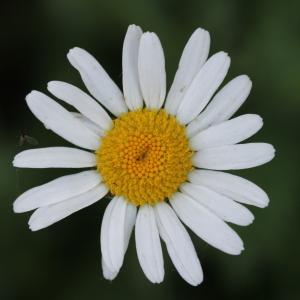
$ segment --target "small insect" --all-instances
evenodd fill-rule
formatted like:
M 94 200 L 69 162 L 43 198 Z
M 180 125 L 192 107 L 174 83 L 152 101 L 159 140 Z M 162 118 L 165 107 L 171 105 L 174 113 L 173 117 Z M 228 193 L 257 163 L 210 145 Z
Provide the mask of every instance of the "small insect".
M 37 139 L 35 139 L 35 138 L 28 135 L 25 130 L 22 130 L 20 135 L 19 142 L 19 146 L 23 146 L 25 144 L 29 144 L 35 146 L 39 144 Z

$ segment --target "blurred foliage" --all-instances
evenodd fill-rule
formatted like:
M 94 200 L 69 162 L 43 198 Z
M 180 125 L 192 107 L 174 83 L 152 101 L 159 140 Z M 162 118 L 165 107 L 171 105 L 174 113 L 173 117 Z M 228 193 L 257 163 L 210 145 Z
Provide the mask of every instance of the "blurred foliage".
M 1 231 L 0 299 L 110 299 L 207 299 L 300 299 L 298 277 L 300 267 L 299 252 L 300 203 L 299 198 L 299 141 L 298 134 L 300 113 L 300 37 L 299 1 L 254 0 L 250 1 L 213 1 L 135 0 L 129 1 L 55 0 L 3 1 L 0 8 L 1 60 L 1 79 L 2 89 L 0 117 L 0 186 L 1 196 L 0 209 Z M 147 281 L 138 265 L 133 238 L 126 256 L 124 265 L 117 279 L 111 283 L 101 278 L 99 236 L 102 213 L 106 205 L 104 200 L 44 230 L 32 234 L 27 227 L 28 214 L 15 215 L 12 211 L 12 203 L 15 197 L 30 187 L 43 183 L 66 172 L 55 170 L 17 170 L 12 168 L 11 162 L 15 153 L 33 146 L 24 144 L 18 145 L 23 130 L 39 141 L 39 146 L 66 145 L 61 139 L 43 128 L 26 107 L 24 97 L 32 89 L 46 91 L 46 83 L 51 80 L 63 80 L 83 87 L 77 72 L 71 68 L 66 59 L 67 50 L 78 45 L 94 54 L 115 81 L 121 84 L 121 53 L 123 40 L 127 27 L 131 23 L 139 24 L 145 30 L 157 32 L 164 46 L 169 85 L 172 80 L 183 47 L 193 30 L 199 26 L 209 30 L 212 38 L 211 53 L 221 50 L 229 52 L 232 59 L 232 66 L 226 81 L 241 73 L 248 73 L 255 84 L 250 97 L 239 113 L 258 113 L 264 117 L 265 127 L 252 140 L 272 143 L 277 149 L 276 159 L 267 165 L 237 173 L 255 182 L 267 191 L 271 200 L 270 206 L 265 210 L 253 209 L 256 217 L 254 224 L 246 228 L 236 228 L 245 243 L 246 250 L 238 257 L 228 256 L 208 246 L 193 235 L 192 236 L 204 269 L 205 279 L 202 285 L 196 288 L 188 286 L 179 276 L 165 254 L 165 282 L 159 285 L 152 285 Z

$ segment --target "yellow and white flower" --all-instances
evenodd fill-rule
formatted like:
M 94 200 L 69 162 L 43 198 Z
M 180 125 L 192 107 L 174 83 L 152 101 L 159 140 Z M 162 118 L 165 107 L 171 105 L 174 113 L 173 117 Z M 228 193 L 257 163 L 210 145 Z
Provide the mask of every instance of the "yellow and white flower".
M 243 250 L 243 241 L 225 222 L 246 226 L 253 222 L 254 216 L 243 204 L 266 207 L 270 199 L 262 189 L 245 179 L 220 171 L 250 168 L 266 163 L 274 157 L 274 149 L 269 143 L 240 143 L 255 134 L 264 124 L 258 115 L 248 114 L 230 119 L 248 97 L 252 83 L 246 75 L 237 76 L 216 93 L 227 73 L 230 63 L 230 57 L 224 52 L 216 53 L 207 60 L 210 44 L 209 32 L 199 28 L 192 35 L 184 48 L 174 80 L 167 97 L 164 53 L 157 34 L 142 31 L 140 27 L 131 24 L 126 34 L 123 49 L 123 94 L 95 58 L 81 48 L 72 48 L 67 56 L 73 67 L 78 70 L 85 85 L 91 96 L 74 86 L 64 82 L 54 81 L 48 83 L 48 91 L 62 101 L 74 107 L 77 112 L 71 112 L 41 92 L 33 91 L 25 98 L 31 111 L 45 126 L 72 144 L 86 150 L 67 147 L 55 147 L 27 150 L 17 154 L 12 164 L 20 168 L 92 168 L 75 174 L 61 177 L 43 185 L 31 189 L 19 196 L 14 203 L 14 211 L 18 213 L 35 210 L 29 221 L 30 229 L 34 231 L 44 228 L 99 200 L 110 192 L 113 196 L 104 213 L 101 229 L 101 246 L 103 273 L 105 278 L 112 280 L 120 270 L 133 228 L 135 227 L 135 240 L 138 259 L 147 278 L 154 283 L 162 283 L 164 276 L 163 257 L 160 238 L 164 241 L 173 264 L 181 276 L 192 285 L 199 285 L 203 279 L 202 269 L 190 237 L 182 222 L 207 243 L 228 254 L 237 255 Z

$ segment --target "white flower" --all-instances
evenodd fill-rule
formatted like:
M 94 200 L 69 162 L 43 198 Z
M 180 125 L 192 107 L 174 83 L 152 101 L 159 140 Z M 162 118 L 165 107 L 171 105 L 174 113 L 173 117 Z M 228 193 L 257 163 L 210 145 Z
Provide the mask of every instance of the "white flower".
M 79 72 L 91 96 L 68 83 L 53 81 L 48 84 L 48 90 L 56 97 L 74 107 L 77 112 L 71 112 L 44 94 L 34 91 L 25 97 L 30 110 L 44 125 L 69 142 L 87 150 L 65 147 L 54 147 L 22 151 L 13 160 L 14 166 L 25 168 L 93 168 L 71 175 L 64 176 L 30 190 L 18 197 L 14 203 L 14 212 L 34 211 L 29 221 L 30 229 L 34 231 L 44 228 L 101 199 L 110 191 L 114 196 L 105 210 L 101 228 L 101 246 L 103 273 L 105 278 L 112 280 L 120 270 L 133 228 L 135 226 L 135 239 L 138 258 L 146 277 L 153 283 L 161 283 L 165 277 L 160 237 L 164 241 L 173 264 L 181 276 L 192 285 L 199 285 L 203 279 L 202 269 L 190 237 L 182 223 L 211 245 L 229 254 L 238 255 L 243 249 L 243 241 L 225 222 L 246 226 L 255 219 L 252 214 L 243 204 L 265 207 L 270 202 L 265 192 L 248 180 L 220 171 L 250 168 L 266 163 L 274 157 L 274 147 L 264 143 L 240 143 L 255 134 L 264 124 L 258 115 L 248 114 L 230 119 L 248 97 L 252 83 L 246 75 L 237 76 L 216 93 L 227 73 L 231 61 L 226 53 L 220 52 L 208 58 L 210 37 L 208 32 L 199 28 L 192 35 L 185 47 L 170 91 L 166 97 L 166 75 L 163 49 L 157 36 L 153 33 L 143 33 L 139 26 L 132 25 L 128 28 L 123 47 L 123 94 L 97 61 L 89 53 L 79 48 L 72 48 L 67 56 L 70 62 Z

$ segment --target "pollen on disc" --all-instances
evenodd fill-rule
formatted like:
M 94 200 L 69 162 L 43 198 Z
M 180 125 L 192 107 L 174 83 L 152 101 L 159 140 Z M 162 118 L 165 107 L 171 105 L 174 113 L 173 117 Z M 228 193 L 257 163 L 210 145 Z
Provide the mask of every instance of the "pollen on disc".
M 185 127 L 178 123 L 175 117 L 167 114 L 163 109 L 158 111 L 142 109 L 124 114 L 115 120 L 113 128 L 107 132 L 102 141 L 100 148 L 96 151 L 97 159 L 97 169 L 100 172 L 104 182 L 114 195 L 122 196 L 134 205 L 152 204 L 169 198 L 187 178 L 187 175 L 192 167 L 191 159 L 193 154 L 189 146 L 188 140 L 185 131 Z

